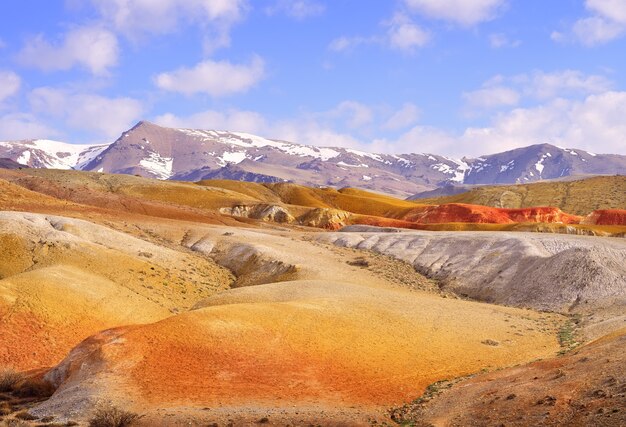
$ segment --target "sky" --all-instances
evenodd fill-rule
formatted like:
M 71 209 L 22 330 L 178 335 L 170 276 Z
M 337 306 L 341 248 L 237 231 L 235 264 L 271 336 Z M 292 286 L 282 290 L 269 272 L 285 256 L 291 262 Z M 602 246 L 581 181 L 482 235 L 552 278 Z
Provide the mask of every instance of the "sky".
M 602 153 L 626 154 L 626 0 L 22 0 L 0 2 L 0 140 L 43 138 L 75 143 L 110 143 L 139 120 L 148 120 L 164 126 L 238 131 L 305 144 L 348 147 L 383 153 L 427 152 L 457 157 L 487 154 L 541 142 Z

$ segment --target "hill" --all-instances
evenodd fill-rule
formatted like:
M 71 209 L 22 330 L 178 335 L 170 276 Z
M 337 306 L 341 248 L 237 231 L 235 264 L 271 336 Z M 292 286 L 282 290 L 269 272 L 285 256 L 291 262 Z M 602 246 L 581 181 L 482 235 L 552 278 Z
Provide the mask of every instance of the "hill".
M 566 181 L 555 181 L 518 185 L 484 186 L 477 187 L 469 191 L 454 195 L 431 198 L 420 198 L 417 202 L 424 204 L 462 203 L 497 207 L 502 208 L 524 208 L 540 206 L 552 206 L 557 207 L 566 212 L 577 215 L 589 215 L 593 210 L 608 209 L 626 209 L 626 175 L 602 176 Z

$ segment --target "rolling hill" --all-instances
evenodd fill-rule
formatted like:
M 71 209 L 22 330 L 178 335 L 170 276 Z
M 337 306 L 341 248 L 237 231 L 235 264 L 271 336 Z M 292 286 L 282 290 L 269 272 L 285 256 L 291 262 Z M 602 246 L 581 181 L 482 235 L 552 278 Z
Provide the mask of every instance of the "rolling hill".
M 481 186 L 462 193 L 449 196 L 415 199 L 417 203 L 429 204 L 463 203 L 497 207 L 502 208 L 523 208 L 541 206 L 552 206 L 557 207 L 566 212 L 578 215 L 589 215 L 593 210 L 606 209 L 626 209 L 626 176 L 620 175 L 618 176 L 602 176 L 563 181 L 554 181 L 520 185 Z

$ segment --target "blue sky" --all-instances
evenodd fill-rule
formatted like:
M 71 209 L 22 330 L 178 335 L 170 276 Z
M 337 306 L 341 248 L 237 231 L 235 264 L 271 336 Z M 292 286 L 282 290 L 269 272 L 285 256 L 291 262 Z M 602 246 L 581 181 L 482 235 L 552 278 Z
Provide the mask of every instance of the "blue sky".
M 338 145 L 383 152 L 431 152 L 454 156 L 486 154 L 544 141 L 598 152 L 626 153 L 626 0 L 93 0 L 25 0 L 0 2 L 0 139 L 50 138 L 75 143 L 110 142 L 139 120 L 146 119 L 166 126 L 234 130 L 314 145 Z

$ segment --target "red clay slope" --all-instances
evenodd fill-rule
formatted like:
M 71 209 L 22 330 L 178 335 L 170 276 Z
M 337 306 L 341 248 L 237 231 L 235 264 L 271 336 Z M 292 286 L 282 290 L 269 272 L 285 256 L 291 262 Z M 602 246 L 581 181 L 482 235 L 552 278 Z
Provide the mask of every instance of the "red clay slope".
M 593 212 L 584 218 L 581 223 L 585 224 L 600 225 L 626 225 L 626 210 L 620 209 L 613 209 L 609 210 L 597 210 Z
M 487 223 L 504 224 L 529 222 L 536 223 L 554 223 L 575 224 L 580 223 L 582 217 L 565 213 L 554 207 L 540 207 L 513 209 L 508 209 L 466 204 L 444 204 L 442 205 L 419 207 L 408 212 L 402 219 L 408 221 L 423 224 L 448 223 Z

